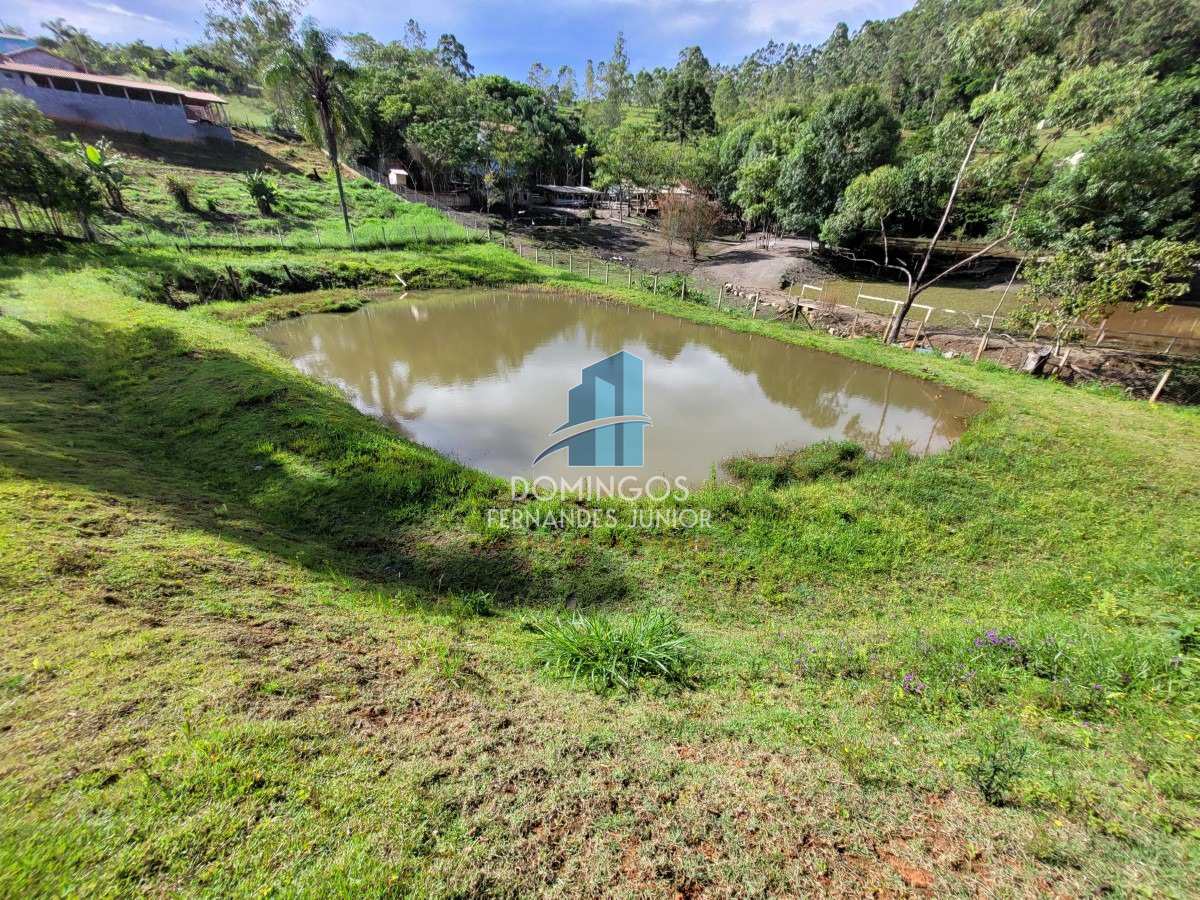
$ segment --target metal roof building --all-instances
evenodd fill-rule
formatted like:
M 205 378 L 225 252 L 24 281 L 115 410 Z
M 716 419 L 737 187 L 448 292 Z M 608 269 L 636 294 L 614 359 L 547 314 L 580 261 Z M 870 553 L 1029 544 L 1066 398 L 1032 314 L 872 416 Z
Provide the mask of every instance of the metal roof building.
M 19 50 L 0 57 L 0 90 L 9 90 L 33 100 L 47 117 L 66 123 L 143 134 L 153 137 L 190 143 L 209 140 L 233 141 L 224 109 L 225 100 L 215 94 L 116 76 L 82 72 L 67 61 L 52 57 L 65 65 L 46 66 L 23 61 L 27 53 Z

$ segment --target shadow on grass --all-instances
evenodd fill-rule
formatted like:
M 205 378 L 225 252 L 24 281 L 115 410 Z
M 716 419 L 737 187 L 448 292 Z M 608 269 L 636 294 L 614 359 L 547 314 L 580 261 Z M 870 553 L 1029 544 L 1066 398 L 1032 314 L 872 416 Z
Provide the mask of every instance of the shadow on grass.
M 80 138 L 93 142 L 106 136 L 119 151 L 140 158 L 152 158 L 162 163 L 201 171 L 241 173 L 269 169 L 288 174 L 298 175 L 303 174 L 300 169 L 246 141 L 236 139 L 233 143 L 214 141 L 192 144 L 157 139 L 148 136 L 90 128 L 86 126 L 74 125 L 58 129 L 64 138 L 68 132 L 76 133 Z
M 154 509 L 187 527 L 207 530 L 301 562 L 311 568 L 364 579 L 386 590 L 403 584 L 432 594 L 489 590 L 498 604 L 575 601 L 592 605 L 626 596 L 633 583 L 603 551 L 583 547 L 560 555 L 521 534 L 486 540 L 464 528 L 462 519 L 500 499 L 500 482 L 396 436 L 298 373 L 192 339 L 184 331 L 150 326 L 121 329 L 78 318 L 46 324 L 24 321 L 0 335 L 0 466 L 15 476 L 85 488 Z

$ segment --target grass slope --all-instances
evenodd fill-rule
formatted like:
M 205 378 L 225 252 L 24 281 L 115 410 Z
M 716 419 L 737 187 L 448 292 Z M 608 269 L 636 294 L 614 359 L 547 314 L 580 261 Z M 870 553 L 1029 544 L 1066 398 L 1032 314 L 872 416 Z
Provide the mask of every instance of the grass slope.
M 235 144 L 188 145 L 125 134 L 106 135 L 126 158 L 125 214 L 106 211 L 102 220 L 104 229 L 115 238 L 140 243 L 186 243 L 227 245 L 234 247 L 276 246 L 281 238 L 287 246 L 345 246 L 347 242 L 335 181 L 327 159 L 319 149 L 304 143 L 293 144 L 237 129 Z M 463 232 L 439 212 L 421 204 L 409 204 L 385 188 L 346 172 L 345 187 L 356 241 L 379 241 L 384 227 L 395 242 L 453 234 L 461 239 Z M 270 216 L 261 214 L 247 190 L 242 176 L 259 170 L 267 172 L 278 186 L 280 199 Z M 170 179 L 189 186 L 192 210 L 183 209 L 167 188 Z M 101 132 L 83 129 L 79 136 L 94 141 Z
M 338 307 L 359 296 L 350 289 L 180 309 L 136 299 L 146 273 L 170 267 L 170 277 L 214 261 L 164 255 L 77 255 L 0 263 L 0 804 L 0 883 L 8 893 L 437 896 L 526 893 L 742 895 L 904 893 L 1188 893 L 1198 879 L 1197 634 L 1200 427 L 1194 412 L 1136 403 L 997 370 L 791 330 L 632 290 L 609 290 L 611 298 L 831 350 L 975 392 L 992 405 L 947 454 L 842 467 L 800 465 L 705 491 L 690 501 L 714 510 L 710 533 L 489 532 L 480 511 L 503 498 L 499 484 L 399 438 L 281 360 L 245 326 L 293 311 Z M 650 620 L 689 636 L 689 678 L 594 693 L 543 670 L 545 624 L 566 608 L 600 618 L 606 646 Z M 492 247 L 470 246 L 375 257 L 290 257 L 290 268 L 422 268 L 430 282 L 541 280 L 571 290 L 579 286 Z

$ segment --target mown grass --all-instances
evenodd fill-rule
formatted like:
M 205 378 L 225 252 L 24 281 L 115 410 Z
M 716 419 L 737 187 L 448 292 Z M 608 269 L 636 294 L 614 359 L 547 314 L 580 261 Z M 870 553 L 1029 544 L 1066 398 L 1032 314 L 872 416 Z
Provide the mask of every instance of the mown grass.
M 0 729 L 0 882 L 13 895 L 262 892 L 372 895 L 905 893 L 1188 893 L 1197 880 L 1200 792 L 1197 767 L 1198 421 L 1194 412 L 1118 399 L 998 370 L 785 328 L 634 290 L 609 289 L 609 298 L 844 354 L 976 393 L 991 405 L 953 449 L 936 457 L 866 460 L 834 445 L 748 471 L 745 482 L 710 485 L 687 501 L 713 510 L 709 532 L 489 531 L 480 511 L 510 501 L 495 481 L 407 442 L 293 370 L 246 328 L 265 319 L 362 300 L 395 269 L 446 283 L 532 281 L 577 291 L 581 284 L 492 247 L 465 246 L 372 256 L 73 253 L 0 262 Z M 283 272 L 283 265 L 344 277 L 313 292 L 198 305 L 188 288 L 198 271 Z M 628 663 L 679 633 L 693 641 L 685 678 L 642 679 L 653 690 L 588 691 L 570 681 L 575 660 L 635 681 Z M 558 620 L 574 651 L 552 655 L 525 624 Z M 672 629 L 666 640 L 622 639 L 647 612 Z M 178 303 L 137 299 L 152 277 L 173 280 Z

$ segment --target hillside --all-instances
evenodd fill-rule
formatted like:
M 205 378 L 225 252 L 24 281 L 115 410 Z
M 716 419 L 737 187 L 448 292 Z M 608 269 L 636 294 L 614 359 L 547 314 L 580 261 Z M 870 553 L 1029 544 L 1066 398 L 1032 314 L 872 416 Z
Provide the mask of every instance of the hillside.
M 74 134 L 90 142 L 106 136 L 128 161 L 124 197 L 129 211 L 124 215 L 107 210 L 100 221 L 104 230 L 115 238 L 144 243 L 207 241 L 232 245 L 277 242 L 282 235 L 287 243 L 338 246 L 347 244 L 336 185 L 325 154 L 307 142 L 290 142 L 246 129 L 235 129 L 235 144 L 188 145 L 113 132 L 101 134 L 90 130 L 59 128 L 62 137 Z M 377 239 L 384 226 L 398 239 L 415 235 L 439 235 L 452 224 L 441 214 L 421 204 L 409 204 L 391 192 L 343 168 L 345 186 L 354 234 L 365 240 Z M 279 198 L 271 215 L 262 215 L 247 189 L 245 176 L 259 171 L 266 173 L 278 188 Z M 184 209 L 172 190 L 186 189 L 191 209 Z
M 783 326 L 635 290 L 596 288 L 488 245 L 400 253 L 259 255 L 83 252 L 8 260 L 0 269 L 0 635 L 0 801 L 0 881 L 22 895 L 165 893 L 414 895 L 879 892 L 1185 894 L 1194 883 L 1197 572 L 1189 540 L 1200 526 L 1194 475 L 1200 440 L 1195 413 Z M 535 280 L 897 369 L 976 394 L 991 405 L 950 452 L 920 460 L 899 456 L 840 472 L 818 462 L 700 491 L 691 502 L 714 511 L 715 530 L 704 534 L 544 529 L 499 533 L 483 525 L 482 507 L 502 501 L 498 482 L 422 448 L 353 410 L 339 393 L 296 372 L 243 323 L 364 303 L 363 291 L 331 291 L 177 310 L 129 296 L 127 271 L 259 265 L 402 272 L 429 285 Z M 597 693 L 545 669 L 535 626 L 583 613 L 598 628 L 633 628 L 655 609 L 671 615 L 694 649 L 685 680 Z

